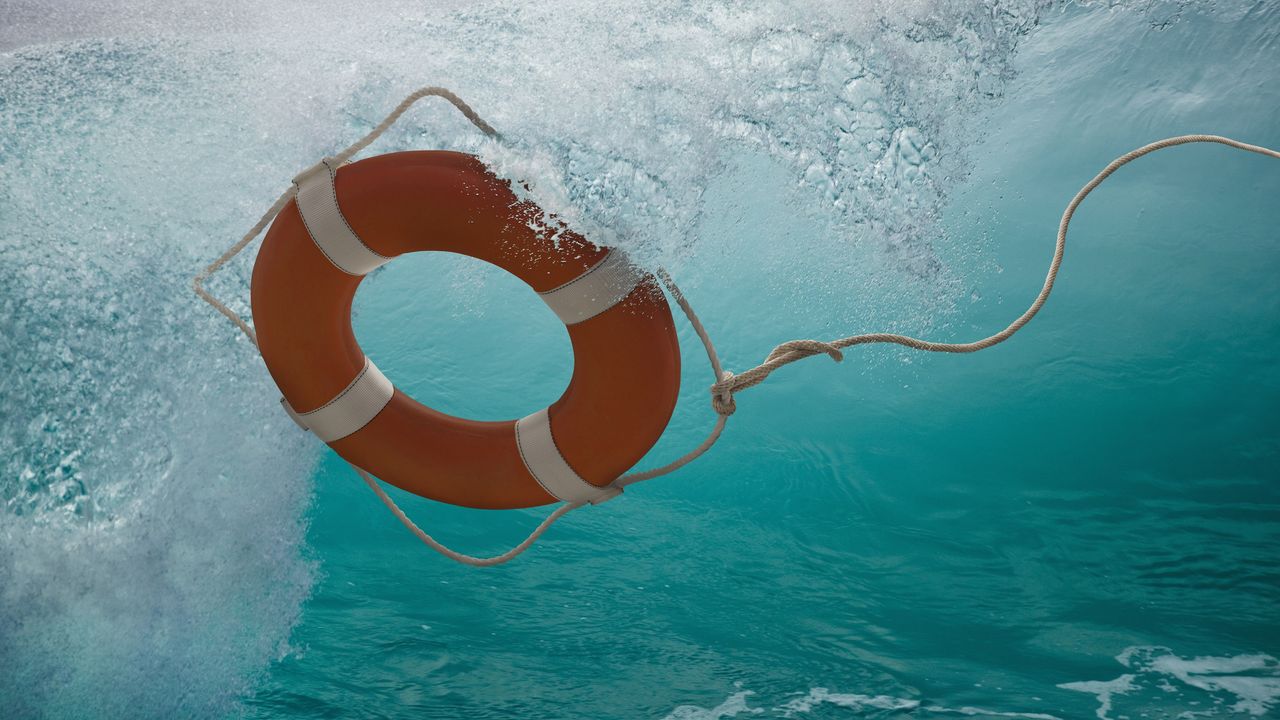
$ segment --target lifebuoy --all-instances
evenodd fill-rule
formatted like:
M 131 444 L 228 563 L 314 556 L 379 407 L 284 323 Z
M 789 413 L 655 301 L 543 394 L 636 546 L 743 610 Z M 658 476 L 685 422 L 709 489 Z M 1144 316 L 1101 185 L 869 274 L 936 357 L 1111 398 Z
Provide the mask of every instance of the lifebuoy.
M 398 487 L 438 501 L 476 508 L 518 508 L 554 502 L 599 502 L 620 492 L 609 485 L 643 456 L 660 437 L 675 407 L 679 385 L 679 350 L 670 309 L 654 278 L 630 264 L 622 253 L 596 246 L 574 233 L 560 233 L 552 243 L 540 230 L 541 210 L 521 200 L 475 157 L 451 151 L 391 153 L 340 166 L 328 159 L 295 178 L 297 196 L 278 214 L 265 238 L 252 272 L 251 301 L 259 348 L 290 415 L 353 464 Z M 567 325 L 574 353 L 573 378 L 559 401 L 522 419 L 499 422 L 473 421 L 438 413 L 396 389 L 358 347 L 350 321 L 351 303 L 363 276 L 397 256 L 414 251 L 451 251 L 493 263 L 525 281 Z

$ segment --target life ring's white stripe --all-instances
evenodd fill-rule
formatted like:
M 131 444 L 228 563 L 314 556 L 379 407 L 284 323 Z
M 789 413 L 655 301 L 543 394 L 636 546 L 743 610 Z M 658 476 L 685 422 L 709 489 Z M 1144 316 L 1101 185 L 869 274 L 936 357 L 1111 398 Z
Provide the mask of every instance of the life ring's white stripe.
M 539 295 L 567 326 L 585 321 L 610 309 L 627 296 L 646 277 L 646 273 L 631 263 L 624 253 L 615 249 L 610 251 L 598 263 L 570 282 Z
M 294 179 L 297 188 L 296 203 L 308 232 L 316 245 L 335 267 L 348 274 L 361 276 L 366 274 L 391 260 L 373 251 L 359 239 L 343 215 L 338 204 L 334 180 L 336 161 L 326 158 Z
M 392 384 L 367 357 L 364 368 L 346 388 L 323 406 L 305 413 L 296 413 L 282 397 L 282 404 L 293 419 L 305 429 L 309 430 L 327 444 L 352 434 L 361 429 L 376 417 L 392 399 L 395 390 Z
M 620 489 L 612 486 L 600 487 L 591 484 L 582 478 L 569 466 L 556 445 L 552 434 L 548 410 L 543 409 L 517 421 L 515 428 L 517 445 L 522 459 L 529 472 L 548 493 L 563 501 L 573 503 L 599 503 L 620 493 Z

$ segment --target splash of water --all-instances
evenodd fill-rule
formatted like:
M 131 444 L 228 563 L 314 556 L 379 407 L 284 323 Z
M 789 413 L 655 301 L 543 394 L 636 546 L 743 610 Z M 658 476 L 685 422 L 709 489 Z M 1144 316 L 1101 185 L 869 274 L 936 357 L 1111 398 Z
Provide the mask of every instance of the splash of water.
M 281 652 L 313 577 L 300 551 L 313 455 L 269 407 L 270 390 L 247 350 L 189 300 L 187 270 L 226 210 L 192 200 L 223 195 L 225 179 L 180 178 L 196 117 L 172 107 L 198 105 L 200 92 L 164 48 L 101 41 L 0 57 L 0 268 L 0 609 L 0 689 L 6 717 L 82 717 L 88 707 L 104 717 L 216 716 L 230 708 L 256 673 Z

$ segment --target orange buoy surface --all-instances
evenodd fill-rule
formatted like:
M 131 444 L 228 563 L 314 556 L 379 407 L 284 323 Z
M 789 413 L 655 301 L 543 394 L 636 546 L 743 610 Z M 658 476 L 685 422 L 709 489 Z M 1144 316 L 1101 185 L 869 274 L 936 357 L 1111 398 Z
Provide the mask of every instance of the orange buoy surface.
M 519 508 L 554 502 L 594 502 L 617 494 L 608 485 L 638 461 L 659 439 L 675 407 L 679 385 L 679 350 L 670 309 L 654 277 L 632 266 L 620 252 L 598 247 L 572 232 L 547 238 L 541 209 L 516 197 L 508 183 L 496 177 L 475 157 L 451 151 L 391 153 L 340 166 L 327 160 L 299 176 L 297 196 L 278 215 L 265 238 L 253 270 L 251 300 L 259 347 L 288 412 L 349 462 L 402 489 L 445 503 L 481 508 Z M 355 292 L 366 273 L 403 253 L 447 250 L 501 266 L 528 284 L 566 322 L 574 353 L 574 374 L 562 397 L 548 408 L 521 419 L 496 422 L 466 420 L 434 411 L 393 387 L 357 345 L 349 317 Z

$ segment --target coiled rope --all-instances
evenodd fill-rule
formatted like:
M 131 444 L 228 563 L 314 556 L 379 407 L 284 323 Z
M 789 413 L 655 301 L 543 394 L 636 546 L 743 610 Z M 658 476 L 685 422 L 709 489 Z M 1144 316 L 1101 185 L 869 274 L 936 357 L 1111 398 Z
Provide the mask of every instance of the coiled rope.
M 650 470 L 623 475 L 612 484 L 620 488 L 674 472 L 701 456 L 715 444 L 736 408 L 735 394 L 761 383 L 782 366 L 822 354 L 838 362 L 843 360 L 843 350 L 858 345 L 889 343 L 927 352 L 970 353 L 993 347 L 1011 338 L 1042 309 L 1053 289 L 1062 263 L 1069 223 L 1083 200 L 1116 170 L 1138 158 L 1161 149 L 1191 143 L 1215 143 L 1280 159 L 1280 152 L 1217 135 L 1195 134 L 1163 139 L 1141 147 L 1116 158 L 1079 190 L 1065 209 L 1059 224 L 1053 256 L 1042 288 L 1028 308 L 1002 331 L 967 344 L 935 342 L 898 334 L 880 333 L 860 334 L 825 342 L 809 339 L 792 340 L 777 345 L 759 365 L 738 374 L 724 370 L 706 329 L 666 269 L 659 268 L 656 273 L 689 321 L 705 349 L 716 381 L 710 387 L 711 405 L 717 416 L 713 428 L 701 444 L 671 463 Z M 355 465 L 351 466 L 394 515 L 425 544 L 446 557 L 470 566 L 483 567 L 502 564 L 525 552 L 553 523 L 583 504 L 567 502 L 548 515 L 522 542 L 502 554 L 483 558 L 462 554 L 445 546 L 415 524 L 371 475 Z M 252 242 L 292 198 L 296 185 L 286 190 L 242 238 L 194 278 L 193 287 L 196 294 L 229 319 L 257 346 L 254 328 L 204 288 L 205 281 Z M 501 135 L 455 94 L 442 87 L 422 87 L 405 98 L 387 117 L 365 136 L 333 157 L 344 164 L 382 135 L 416 102 L 431 95 L 445 99 L 486 135 L 500 141 Z

